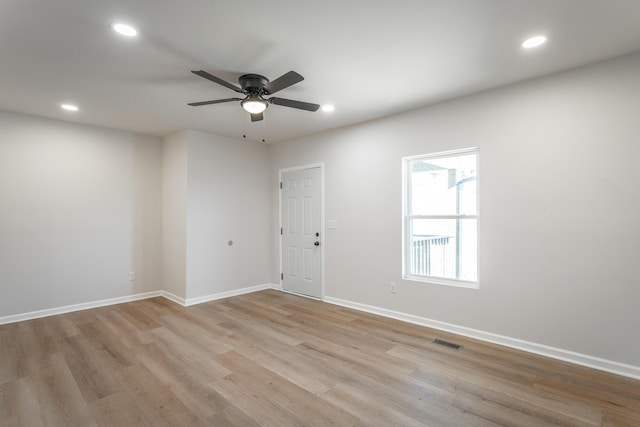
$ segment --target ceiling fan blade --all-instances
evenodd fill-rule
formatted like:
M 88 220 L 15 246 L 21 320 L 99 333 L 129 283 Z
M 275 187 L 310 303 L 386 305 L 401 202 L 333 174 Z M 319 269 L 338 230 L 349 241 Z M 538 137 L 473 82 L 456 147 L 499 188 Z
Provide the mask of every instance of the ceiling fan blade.
M 197 102 L 187 104 L 190 106 L 198 106 L 214 104 L 235 101 L 240 101 L 243 99 L 239 98 L 228 98 L 226 99 L 222 99 L 207 101 Z
M 272 97 L 267 100 L 273 104 L 278 105 L 315 112 L 321 107 L 317 104 L 310 103 L 281 98 Z
M 226 81 L 207 72 L 202 70 L 192 70 L 192 73 L 207 79 L 221 85 L 226 87 L 239 93 L 246 93 L 242 89 Z
M 263 113 L 258 113 L 254 114 L 251 114 L 251 121 L 253 122 L 260 121 L 264 119 L 264 117 Z
M 264 86 L 264 90 L 265 90 L 267 94 L 272 94 L 295 84 L 305 79 L 302 76 L 294 71 L 290 71 L 272 81 Z

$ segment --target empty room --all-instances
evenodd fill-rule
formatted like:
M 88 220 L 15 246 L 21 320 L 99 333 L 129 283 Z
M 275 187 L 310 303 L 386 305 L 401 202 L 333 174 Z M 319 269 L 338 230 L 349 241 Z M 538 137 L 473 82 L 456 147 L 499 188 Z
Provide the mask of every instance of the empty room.
M 640 24 L 640 2 L 633 0 L 463 0 L 335 1 L 5 0 L 0 3 L 0 426 L 243 426 L 640 426 Z

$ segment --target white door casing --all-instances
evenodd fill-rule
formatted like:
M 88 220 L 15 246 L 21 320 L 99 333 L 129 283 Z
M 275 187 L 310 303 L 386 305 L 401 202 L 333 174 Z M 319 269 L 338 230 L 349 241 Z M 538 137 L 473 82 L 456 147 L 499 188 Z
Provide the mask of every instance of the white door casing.
M 320 166 L 281 171 L 281 240 L 282 288 L 286 291 L 322 299 L 322 228 L 322 171 Z

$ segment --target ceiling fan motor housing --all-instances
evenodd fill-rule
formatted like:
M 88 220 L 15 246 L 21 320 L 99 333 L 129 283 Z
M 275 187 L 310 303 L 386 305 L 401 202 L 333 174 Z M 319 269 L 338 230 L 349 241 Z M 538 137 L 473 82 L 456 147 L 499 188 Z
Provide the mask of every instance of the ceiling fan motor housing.
M 265 77 L 261 75 L 255 74 L 246 74 L 239 77 L 239 82 L 242 89 L 246 91 L 252 92 L 257 89 L 257 90 L 262 89 L 265 85 L 269 83 L 269 80 Z

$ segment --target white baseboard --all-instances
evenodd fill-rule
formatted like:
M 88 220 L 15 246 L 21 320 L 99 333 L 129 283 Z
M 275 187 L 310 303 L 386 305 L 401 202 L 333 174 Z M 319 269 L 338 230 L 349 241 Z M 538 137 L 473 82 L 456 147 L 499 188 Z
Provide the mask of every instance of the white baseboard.
M 640 380 L 640 367 L 626 364 L 552 347 L 492 333 L 408 314 L 377 307 L 331 297 L 324 297 L 325 302 L 411 323 L 460 335 L 505 346 L 556 359 Z
M 183 306 L 186 306 L 186 301 L 185 299 L 167 291 L 162 290 L 159 295 L 173 302 Z
M 45 317 L 72 312 L 111 305 L 129 302 L 156 297 L 163 296 L 163 291 L 155 291 L 144 293 L 89 302 L 35 311 L 8 316 L 0 317 L 0 325 Z
M 199 297 L 190 298 L 186 299 L 183 305 L 188 306 L 199 304 L 211 301 L 245 294 L 273 288 L 273 284 L 269 283 L 264 284 L 228 291 L 217 293 Z
M 171 293 L 163 290 L 101 300 L 47 309 L 0 317 L 0 325 L 29 320 L 72 312 L 129 302 L 157 297 L 163 297 L 182 306 L 188 306 L 192 305 L 243 294 L 269 289 L 278 289 L 275 284 L 268 283 L 260 285 L 229 291 L 214 294 L 201 297 L 186 299 Z

